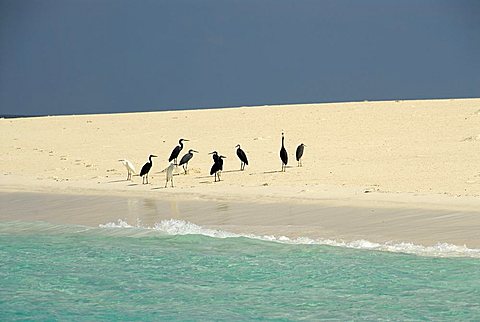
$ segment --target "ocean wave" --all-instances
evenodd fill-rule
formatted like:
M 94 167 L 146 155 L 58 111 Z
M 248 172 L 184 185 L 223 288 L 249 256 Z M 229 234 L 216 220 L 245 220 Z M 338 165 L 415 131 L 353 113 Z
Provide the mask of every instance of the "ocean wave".
M 407 242 L 397 243 L 392 242 L 378 243 L 365 240 L 357 240 L 349 242 L 329 239 L 315 239 L 307 237 L 290 238 L 286 236 L 265 235 L 261 236 L 250 234 L 239 234 L 221 230 L 205 228 L 190 222 L 176 219 L 163 220 L 151 227 L 147 227 L 138 222 L 133 226 L 120 219 L 118 221 L 99 225 L 100 228 L 119 228 L 138 229 L 150 231 L 156 231 L 172 235 L 201 235 L 216 238 L 240 238 L 240 237 L 279 243 L 305 245 L 322 245 L 362 250 L 383 251 L 395 253 L 414 254 L 414 255 L 440 257 L 463 257 L 480 258 L 480 249 L 474 249 L 462 246 L 445 243 L 438 243 L 432 246 L 427 246 L 419 245 Z

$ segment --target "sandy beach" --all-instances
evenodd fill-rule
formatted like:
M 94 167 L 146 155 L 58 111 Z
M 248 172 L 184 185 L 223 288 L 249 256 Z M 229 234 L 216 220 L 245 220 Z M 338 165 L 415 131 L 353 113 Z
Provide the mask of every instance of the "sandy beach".
M 0 190 L 5 194 L 12 192 L 30 192 L 123 198 L 138 198 L 142 200 L 228 203 L 232 208 L 235 219 L 222 220 L 222 212 L 204 211 L 197 215 L 167 212 L 160 213 L 156 219 L 175 217 L 210 227 L 241 232 L 349 240 L 364 239 L 376 242 L 401 241 L 428 244 L 443 242 L 480 249 L 480 99 L 447 99 L 439 100 L 369 102 L 248 107 L 219 109 L 99 115 L 60 116 L 11 119 L 0 119 L 0 169 Z M 169 164 L 167 159 L 180 138 L 189 139 L 180 156 L 192 149 L 199 151 L 190 162 L 188 176 L 178 167 L 174 188 L 165 188 L 165 174 L 161 172 Z M 133 162 L 138 172 L 150 154 L 156 154 L 148 185 L 142 185 L 140 177 L 134 176 L 132 181 L 126 181 L 127 172 L 118 160 L 125 158 Z M 221 182 L 214 183 L 213 177 L 208 174 L 213 161 L 208 153 L 214 150 L 226 157 Z M 109 203 L 102 203 L 106 211 L 80 223 L 94 225 L 107 222 L 117 216 L 113 210 L 107 215 Z M 289 168 L 282 174 L 279 154 L 282 130 L 285 132 L 285 145 L 289 155 Z M 244 171 L 240 171 L 240 162 L 235 153 L 237 144 L 241 144 L 249 159 L 249 164 Z M 295 150 L 300 142 L 306 145 L 302 167 L 296 167 Z M 5 207 L 1 214 L 2 220 L 12 220 L 13 207 Z M 56 221 L 53 217 L 45 216 L 41 220 Z M 248 205 L 246 212 L 241 212 L 241 204 Z M 284 211 L 291 204 L 294 210 Z

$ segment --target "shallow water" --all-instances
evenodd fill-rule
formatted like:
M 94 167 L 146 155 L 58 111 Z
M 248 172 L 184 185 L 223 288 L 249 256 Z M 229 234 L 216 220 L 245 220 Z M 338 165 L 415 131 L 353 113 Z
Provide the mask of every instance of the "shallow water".
M 242 237 L 218 238 L 168 228 L 168 223 L 149 229 L 112 224 L 96 228 L 72 225 L 55 225 L 39 222 L 0 222 L 0 320 L 30 319 L 35 320 L 241 320 L 264 319 L 295 320 L 301 319 L 366 320 L 382 319 L 395 320 L 476 320 L 480 315 L 480 260 L 473 258 L 441 258 L 310 244 L 278 243 Z

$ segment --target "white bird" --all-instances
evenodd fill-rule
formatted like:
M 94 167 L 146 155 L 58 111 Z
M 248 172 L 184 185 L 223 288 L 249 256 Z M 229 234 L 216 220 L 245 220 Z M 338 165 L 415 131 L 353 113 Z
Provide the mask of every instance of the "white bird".
M 127 179 L 125 180 L 131 180 L 132 174 L 135 174 L 136 172 L 135 168 L 133 164 L 133 163 L 126 159 L 121 159 L 117 161 L 119 161 L 124 165 L 127 170 L 128 174 L 127 175 Z
M 171 187 L 174 187 L 173 178 L 173 174 L 174 170 L 177 166 L 178 165 L 174 163 L 170 163 L 170 165 L 161 172 L 166 172 L 166 178 L 165 189 L 167 186 L 167 184 L 170 180 L 171 182 Z

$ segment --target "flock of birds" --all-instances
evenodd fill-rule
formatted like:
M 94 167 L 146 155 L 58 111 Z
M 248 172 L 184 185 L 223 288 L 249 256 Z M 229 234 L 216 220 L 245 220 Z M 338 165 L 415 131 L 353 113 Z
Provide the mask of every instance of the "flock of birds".
M 179 139 L 179 145 L 174 148 L 169 158 L 170 165 L 161 172 L 166 172 L 166 177 L 165 188 L 170 181 L 173 188 L 173 175 L 174 169 L 178 166 L 182 166 L 185 174 L 188 172 L 188 164 L 195 154 L 192 153 L 199 153 L 198 151 L 191 149 L 181 158 L 179 164 L 177 161 L 179 155 L 183 148 L 183 141 L 190 141 L 186 139 Z M 220 176 L 223 169 L 223 161 L 226 157 L 222 155 L 219 155 L 217 151 L 209 152 L 213 159 L 213 164 L 210 171 L 210 175 L 214 175 L 215 182 L 220 181 L 221 180 Z M 139 174 L 142 178 L 142 184 L 148 184 L 148 175 L 153 165 L 152 157 L 153 158 L 158 156 L 151 154 L 148 158 L 149 161 L 143 165 Z M 284 133 L 282 132 L 281 146 L 280 153 L 280 157 L 282 164 L 281 172 L 285 172 L 288 162 L 288 154 L 284 145 Z M 242 172 L 249 163 L 246 153 L 241 148 L 239 143 L 236 147 L 236 153 L 241 162 L 240 169 Z M 136 173 L 134 165 L 128 160 L 122 159 L 120 160 L 127 170 L 127 180 L 132 180 L 132 175 Z M 301 167 L 302 165 L 301 159 L 303 155 L 305 146 L 302 142 L 296 149 L 296 154 L 297 166 Z

